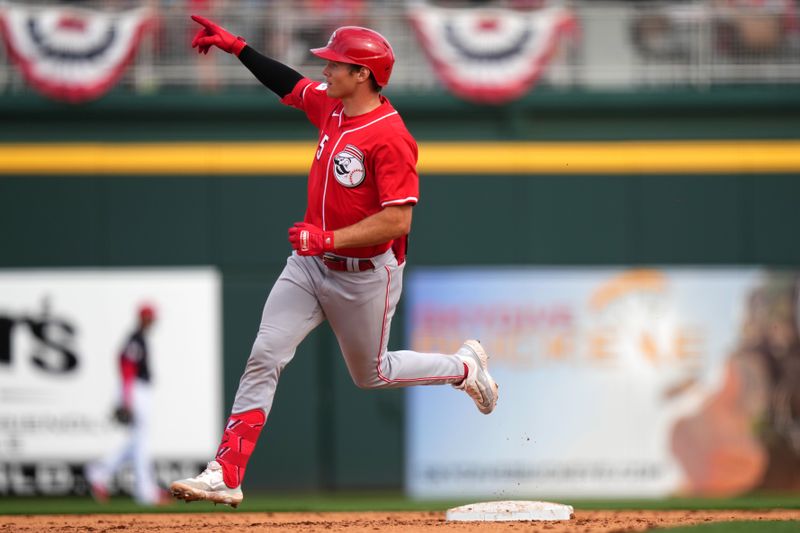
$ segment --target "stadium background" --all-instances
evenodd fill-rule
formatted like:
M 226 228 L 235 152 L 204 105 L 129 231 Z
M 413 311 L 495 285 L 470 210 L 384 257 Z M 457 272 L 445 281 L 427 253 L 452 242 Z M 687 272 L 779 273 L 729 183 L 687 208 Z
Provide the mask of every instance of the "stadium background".
M 410 254 L 412 268 L 433 265 L 540 265 L 561 266 L 724 265 L 796 268 L 800 261 L 795 231 L 800 225 L 800 160 L 790 154 L 800 152 L 800 63 L 796 41 L 781 40 L 771 52 L 752 53 L 745 45 L 711 53 L 697 62 L 694 55 L 653 56 L 636 43 L 627 27 L 642 4 L 653 12 L 670 3 L 572 2 L 582 24 L 582 40 L 558 57 L 532 92 L 519 100 L 499 107 L 468 103 L 447 93 L 437 82 L 407 27 L 395 24 L 403 14 L 395 2 L 355 2 L 363 7 L 360 22 L 373 21 L 399 49 L 396 77 L 387 93 L 421 145 L 421 204 L 416 208 Z M 289 249 L 285 236 L 287 224 L 303 215 L 305 159 L 279 155 L 299 142 L 310 155 L 315 133 L 296 112 L 282 106 L 230 58 L 219 54 L 203 65 L 188 50 L 187 7 L 178 2 L 162 2 L 158 38 L 148 42 L 118 87 L 94 103 L 71 105 L 50 101 L 27 88 L 4 56 L 0 97 L 0 162 L 0 268 L 215 266 L 221 271 L 223 288 L 224 413 L 228 412 L 267 291 L 282 268 Z M 403 391 L 371 393 L 354 388 L 339 357 L 334 335 L 324 325 L 304 342 L 282 380 L 269 426 L 247 472 L 252 488 L 301 489 L 401 488 L 403 480 Z M 522 150 L 559 145 L 576 158 L 592 147 L 619 151 L 620 158 L 601 173 L 531 166 L 519 171 L 489 172 L 483 154 L 496 158 L 495 143 Z M 290 21 L 304 19 L 289 3 L 229 2 L 210 4 L 209 9 L 258 48 L 270 53 L 269 30 L 283 21 L 269 16 L 270 7 Z M 197 171 L 196 149 L 224 155 L 239 144 L 256 142 L 277 160 L 247 164 L 253 152 L 230 156 L 243 158 L 245 169 L 234 173 L 214 165 Z M 736 141 L 758 141 L 760 147 L 789 155 L 788 162 L 774 167 L 767 159 L 755 166 L 734 156 Z M 157 161 L 145 172 L 94 163 L 98 147 L 127 150 L 117 157 Z M 623 159 L 630 141 L 655 141 L 644 165 L 633 169 Z M 708 141 L 715 141 L 696 167 L 665 171 L 675 159 Z M 312 78 L 321 67 L 287 48 L 276 52 Z M 167 172 L 157 150 L 173 143 L 189 143 L 189 152 L 174 157 Z M 447 156 L 467 147 L 475 172 Z M 391 346 L 402 345 L 402 311 L 394 323 Z M 426 169 L 425 150 L 444 155 Z M 615 62 L 624 49 L 628 65 Z M 30 157 L 20 165 L 13 153 Z M 55 160 L 56 169 L 41 170 Z

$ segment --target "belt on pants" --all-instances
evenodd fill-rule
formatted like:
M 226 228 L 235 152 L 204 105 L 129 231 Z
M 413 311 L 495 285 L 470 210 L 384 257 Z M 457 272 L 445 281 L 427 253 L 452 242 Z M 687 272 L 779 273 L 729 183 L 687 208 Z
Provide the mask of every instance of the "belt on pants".
M 369 270 L 374 270 L 375 266 L 372 260 L 368 258 L 360 258 L 344 257 L 326 253 L 322 257 L 322 261 L 329 269 L 339 271 L 359 272 Z

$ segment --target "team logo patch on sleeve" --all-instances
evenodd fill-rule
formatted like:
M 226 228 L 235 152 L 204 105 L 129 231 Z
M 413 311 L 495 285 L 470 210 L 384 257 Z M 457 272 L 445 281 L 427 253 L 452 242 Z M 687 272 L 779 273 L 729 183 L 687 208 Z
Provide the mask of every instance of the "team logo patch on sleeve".
M 365 179 L 364 154 L 356 147 L 348 143 L 343 150 L 335 155 L 333 159 L 333 170 L 335 179 L 342 185 L 349 188 L 355 187 L 361 184 Z

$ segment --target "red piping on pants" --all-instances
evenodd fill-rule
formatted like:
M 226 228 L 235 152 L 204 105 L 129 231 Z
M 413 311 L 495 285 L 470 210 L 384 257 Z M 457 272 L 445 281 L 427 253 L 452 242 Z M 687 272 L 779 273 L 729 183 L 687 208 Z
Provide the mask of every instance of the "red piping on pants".
M 382 328 L 378 350 L 377 366 L 376 368 L 379 379 L 387 383 L 415 382 L 436 380 L 463 379 L 464 375 L 461 374 L 452 376 L 439 376 L 412 378 L 390 379 L 383 375 L 381 371 L 381 365 L 383 350 L 383 342 L 386 329 L 386 325 L 389 308 L 389 297 L 391 281 L 391 272 L 388 266 L 384 266 L 387 273 L 387 283 Z

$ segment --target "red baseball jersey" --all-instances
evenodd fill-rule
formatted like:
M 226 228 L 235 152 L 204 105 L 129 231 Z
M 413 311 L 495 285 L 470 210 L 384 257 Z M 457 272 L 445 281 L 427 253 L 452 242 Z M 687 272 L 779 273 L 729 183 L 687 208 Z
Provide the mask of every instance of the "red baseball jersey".
M 326 96 L 326 85 L 304 78 L 281 101 L 285 104 L 303 110 L 309 119 L 320 131 L 319 141 L 308 179 L 307 207 L 304 221 L 330 231 L 352 225 L 388 206 L 417 204 L 419 195 L 419 180 L 416 168 L 418 152 L 416 143 L 399 115 L 386 98 L 381 96 L 381 105 L 368 113 L 354 117 L 344 115 L 342 101 Z M 374 246 L 336 250 L 338 254 L 354 257 L 369 257 L 381 254 L 392 247 L 393 241 Z M 395 250 L 404 255 L 405 239 L 395 245 Z

